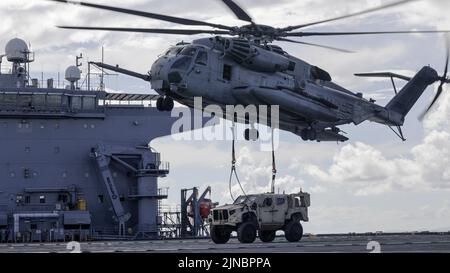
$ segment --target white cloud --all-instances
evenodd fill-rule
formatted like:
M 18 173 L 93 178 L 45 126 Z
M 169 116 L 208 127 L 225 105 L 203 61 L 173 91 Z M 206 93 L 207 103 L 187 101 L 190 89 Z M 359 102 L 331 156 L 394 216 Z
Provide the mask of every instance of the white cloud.
M 305 232 L 322 233 L 338 233 L 361 232 L 374 232 L 378 231 L 387 232 L 394 232 L 437 231 L 448 231 L 450 227 L 450 204 L 449 200 L 445 200 L 435 206 L 426 205 L 407 208 L 402 208 L 392 207 L 386 208 L 382 206 L 371 206 L 363 204 L 357 204 L 350 206 L 343 205 L 325 206 L 318 204 L 310 208 L 310 218 L 313 219 L 310 223 L 305 223 Z
M 439 100 L 439 102 L 426 117 L 424 121 L 424 126 L 428 131 L 433 130 L 440 130 L 449 131 L 450 119 L 450 96 L 448 87 L 444 87 L 444 91 Z M 431 103 L 431 96 L 430 101 Z M 434 93 L 433 96 L 434 98 Z
M 272 168 L 269 153 L 265 153 L 267 159 L 259 160 L 258 154 L 259 153 L 246 147 L 237 150 L 237 174 L 240 180 L 242 187 L 246 194 L 250 194 L 270 192 L 271 186 Z M 210 153 L 207 157 L 209 162 L 205 165 L 203 160 L 203 166 L 207 168 L 210 164 L 214 165 L 216 163 L 215 167 L 221 169 L 221 173 L 226 174 L 221 181 L 214 179 L 203 180 L 203 187 L 212 186 L 213 190 L 214 200 L 223 203 L 230 203 L 229 174 L 232 165 L 223 165 L 223 155 L 227 155 L 226 159 L 231 159 L 228 150 L 220 154 Z M 276 180 L 276 192 L 283 192 L 290 193 L 297 192 L 305 186 L 305 183 L 300 179 L 294 176 L 287 174 L 278 174 Z M 243 193 L 234 175 L 232 181 L 231 193 L 235 198 Z M 315 191 L 321 191 L 321 187 L 316 187 Z M 193 159 L 194 164 L 197 159 Z
M 380 194 L 392 191 L 417 190 L 450 190 L 450 170 L 449 166 L 450 160 L 450 135 L 449 128 L 445 126 L 448 122 L 450 104 L 448 102 L 450 96 L 446 95 L 438 105 L 437 110 L 427 117 L 427 132 L 421 143 L 413 147 L 409 154 L 402 154 L 388 159 L 382 151 L 370 145 L 358 142 L 346 145 L 337 152 L 330 167 L 325 170 L 316 165 L 310 164 L 303 164 L 294 161 L 293 167 L 299 168 L 301 174 L 306 175 L 323 186 L 327 185 L 344 188 L 356 195 L 367 195 Z

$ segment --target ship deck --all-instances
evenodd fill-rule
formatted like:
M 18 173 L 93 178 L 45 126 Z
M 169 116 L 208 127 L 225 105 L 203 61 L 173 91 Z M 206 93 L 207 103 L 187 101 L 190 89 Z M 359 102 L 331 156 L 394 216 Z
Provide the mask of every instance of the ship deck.
M 261 243 L 258 239 L 252 244 L 241 244 L 234 238 L 228 243 L 224 245 L 217 245 L 206 239 L 166 240 L 144 241 L 110 241 L 88 242 L 81 243 L 81 251 L 85 253 L 113 253 L 117 252 L 128 253 L 239 253 L 368 253 L 372 251 L 368 249 L 368 243 L 372 241 L 378 242 L 381 247 L 381 252 L 386 253 L 394 253 L 398 252 L 405 253 L 423 252 L 424 253 L 450 253 L 450 234 L 447 233 L 443 234 L 414 234 L 376 235 L 337 235 L 305 236 L 300 243 L 287 243 L 284 238 L 279 237 L 272 243 Z M 70 252 L 67 248 L 67 243 L 54 243 L 8 244 L 0 244 L 0 253 L 65 253 Z

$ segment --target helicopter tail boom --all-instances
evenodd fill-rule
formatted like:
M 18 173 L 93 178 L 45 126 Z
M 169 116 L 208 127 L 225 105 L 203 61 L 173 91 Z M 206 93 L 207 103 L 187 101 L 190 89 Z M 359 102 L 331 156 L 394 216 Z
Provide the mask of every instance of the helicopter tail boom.
M 390 112 L 395 112 L 393 113 L 398 114 L 403 118 L 407 115 L 423 93 L 427 88 L 430 85 L 436 82 L 439 78 L 438 73 L 433 68 L 426 66 L 421 69 L 407 84 L 386 106 L 386 109 Z

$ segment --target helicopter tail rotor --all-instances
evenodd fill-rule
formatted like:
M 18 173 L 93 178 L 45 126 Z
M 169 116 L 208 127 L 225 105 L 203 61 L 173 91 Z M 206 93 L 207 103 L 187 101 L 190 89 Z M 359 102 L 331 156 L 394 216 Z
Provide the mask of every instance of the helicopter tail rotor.
M 446 60 L 444 72 L 443 76 L 436 81 L 440 81 L 440 84 L 437 90 L 437 92 L 430 105 L 425 111 L 424 113 L 419 116 L 419 120 L 421 120 L 422 121 L 434 106 L 441 96 L 443 92 L 444 85 L 448 83 L 450 83 L 450 78 L 448 77 L 450 57 L 450 44 L 449 37 L 447 37 L 446 42 L 446 52 L 447 50 L 446 56 Z

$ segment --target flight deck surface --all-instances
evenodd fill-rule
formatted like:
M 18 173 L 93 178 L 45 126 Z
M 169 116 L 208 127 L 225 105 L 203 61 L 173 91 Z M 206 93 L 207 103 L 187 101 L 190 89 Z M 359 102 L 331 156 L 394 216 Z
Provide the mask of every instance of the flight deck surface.
M 252 244 L 241 244 L 233 237 L 228 244 L 217 245 L 208 239 L 166 240 L 144 241 L 112 241 L 82 242 L 80 246 L 83 253 L 168 253 L 366 253 L 373 252 L 372 248 L 368 248 L 368 244 L 373 241 L 380 243 L 380 251 L 384 253 L 414 253 L 418 252 L 427 253 L 450 253 L 450 233 L 443 234 L 415 235 L 409 234 L 387 235 L 363 235 L 355 236 L 337 235 L 304 237 L 300 243 L 289 243 L 282 237 L 277 237 L 273 243 L 263 243 L 257 240 Z M 56 243 L 0 244 L 0 253 L 68 253 L 67 242 Z

